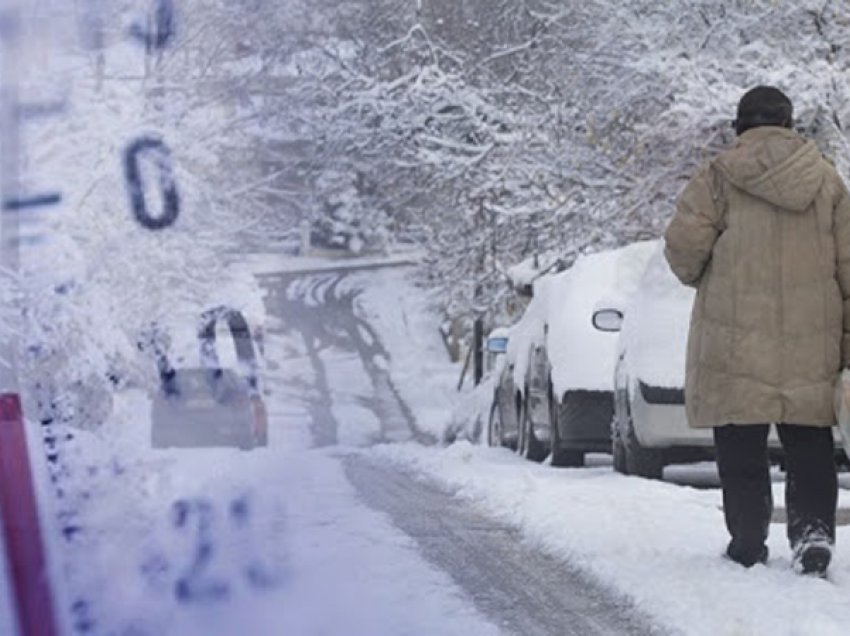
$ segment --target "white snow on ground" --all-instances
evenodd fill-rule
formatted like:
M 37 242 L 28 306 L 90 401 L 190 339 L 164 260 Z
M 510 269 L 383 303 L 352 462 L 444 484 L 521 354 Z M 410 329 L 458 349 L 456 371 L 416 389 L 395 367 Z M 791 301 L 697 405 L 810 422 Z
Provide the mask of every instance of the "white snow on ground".
M 68 619 L 77 633 L 147 636 L 228 636 L 241 633 L 317 636 L 393 634 L 432 634 L 497 635 L 499 630 L 480 615 L 448 575 L 421 559 L 414 540 L 392 526 L 386 517 L 362 504 L 343 473 L 339 455 L 348 446 L 371 444 L 378 423 L 372 413 L 358 406 L 358 398 L 371 388 L 353 356 L 330 348 L 321 352 L 332 391 L 339 446 L 313 450 L 310 432 L 316 378 L 302 338 L 281 333 L 281 324 L 270 323 L 266 401 L 269 413 L 269 448 L 246 452 L 233 449 L 150 449 L 149 398 L 139 389 L 117 394 L 112 418 L 97 431 L 73 431 L 61 454 L 68 470 L 62 475 L 58 517 L 47 525 L 51 551 L 61 560 L 62 590 L 70 610 Z M 417 301 L 401 272 L 372 272 L 378 288 L 368 302 L 383 300 L 391 287 L 413 297 L 395 305 L 419 313 Z M 392 342 L 398 346 L 397 359 L 415 355 L 404 343 L 421 344 L 401 329 Z M 424 326 L 425 317 L 417 313 L 408 324 Z M 68 540 L 61 536 L 67 526 L 78 528 Z M 392 316 L 381 324 L 392 330 Z
M 257 274 L 266 273 L 293 273 L 302 272 L 333 271 L 342 268 L 350 268 L 355 269 L 379 266 L 411 264 L 417 262 L 422 256 L 422 251 L 412 249 L 398 251 L 385 255 L 356 256 L 350 255 L 342 255 L 332 258 L 320 256 L 291 256 L 283 254 L 267 253 L 259 253 L 240 256 L 240 267 L 245 267 Z
M 381 423 L 373 412 L 358 401 L 358 396 L 369 395 L 371 391 L 371 384 L 368 377 L 362 372 L 362 365 L 357 355 L 351 354 L 324 354 L 320 357 L 326 365 L 328 385 L 333 399 L 332 413 L 339 424 L 338 443 L 344 446 L 361 446 L 370 444 L 380 439 Z
M 480 505 L 490 514 L 519 528 L 527 540 L 556 556 L 574 563 L 629 599 L 664 626 L 691 636 L 768 635 L 772 636 L 845 635 L 850 621 L 850 561 L 845 554 L 850 541 L 850 527 L 838 527 L 838 549 L 827 581 L 794 575 L 782 524 L 772 524 L 769 542 L 771 557 L 768 565 L 745 569 L 720 557 L 727 542 L 719 490 L 702 490 L 616 474 L 609 466 L 560 470 L 523 461 L 506 449 L 493 449 L 460 442 L 444 449 L 432 449 L 410 444 L 377 447 L 371 451 L 379 461 L 390 459 L 450 488 L 458 497 Z M 842 489 L 840 506 L 850 506 L 850 493 Z M 775 485 L 776 504 L 782 503 L 782 484 Z
M 81 563 L 74 569 L 74 589 L 94 596 L 88 601 L 96 632 L 186 636 L 228 636 L 240 633 L 317 635 L 426 634 L 495 634 L 499 632 L 479 616 L 446 575 L 425 563 L 417 554 L 414 541 L 391 526 L 384 517 L 360 504 L 353 488 L 344 477 L 339 460 L 328 451 L 285 448 L 287 435 L 276 416 L 271 434 L 282 442 L 265 451 L 200 450 L 138 453 L 147 429 L 146 419 L 132 416 L 143 411 L 143 399 L 124 404 L 122 425 L 128 429 L 125 444 L 138 459 L 121 467 L 123 472 L 90 482 L 94 490 L 80 521 L 97 532 L 80 540 Z M 195 586 L 197 597 L 181 602 L 174 593 L 181 576 Z M 110 462 L 99 463 L 86 450 L 88 466 L 107 470 Z M 181 528 L 179 506 L 185 505 L 186 520 Z M 210 551 L 207 559 L 199 556 L 206 540 Z M 96 440 L 85 439 L 85 447 L 96 446 Z
M 357 275 L 348 283 L 364 285 L 364 290 L 357 300 L 357 305 L 363 315 L 374 328 L 391 356 L 389 373 L 394 386 L 413 411 L 419 429 L 441 439 L 450 423 L 452 410 L 460 403 L 466 393 L 458 393 L 457 387 L 462 365 L 451 363 L 437 327 L 441 322 L 429 309 L 429 303 L 425 292 L 414 287 L 409 279 L 410 269 L 383 269 Z
M 496 364 L 493 370 L 484 376 L 481 383 L 466 394 L 450 415 L 450 423 L 443 440 L 449 443 L 461 438 L 474 442 L 482 441 L 486 439 L 488 423 L 497 381 L 500 376 L 504 359 L 503 355 L 496 359 Z

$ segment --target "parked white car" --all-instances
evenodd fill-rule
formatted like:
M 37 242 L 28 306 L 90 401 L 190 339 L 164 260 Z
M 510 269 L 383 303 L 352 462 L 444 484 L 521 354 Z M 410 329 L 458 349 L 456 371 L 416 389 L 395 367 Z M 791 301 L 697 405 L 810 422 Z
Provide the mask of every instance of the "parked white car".
M 652 478 L 661 478 L 665 465 L 715 459 L 712 429 L 692 429 L 687 423 L 684 392 L 687 339 L 695 290 L 681 284 L 670 269 L 663 252 L 663 245 L 659 243 L 649 261 L 631 302 L 604 299 L 594 313 L 594 325 L 602 331 L 620 332 L 614 376 L 614 416 L 612 424 L 612 439 L 614 467 L 618 472 Z M 781 446 L 775 431 L 771 430 L 768 444 L 773 457 L 781 461 Z

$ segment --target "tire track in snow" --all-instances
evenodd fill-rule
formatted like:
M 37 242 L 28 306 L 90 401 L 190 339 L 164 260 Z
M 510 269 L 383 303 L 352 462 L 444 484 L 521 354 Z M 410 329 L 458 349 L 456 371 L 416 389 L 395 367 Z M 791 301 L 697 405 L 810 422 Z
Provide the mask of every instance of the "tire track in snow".
M 465 592 L 480 612 L 501 627 L 504 633 L 520 636 L 611 636 L 664 634 L 660 628 L 654 627 L 627 602 L 620 600 L 576 569 L 525 544 L 516 529 L 488 517 L 436 487 L 421 481 L 395 467 L 379 465 L 362 456 L 352 455 L 345 460 L 346 475 L 367 505 L 388 515 L 394 525 L 416 540 L 423 557 L 448 573 Z
M 380 433 L 370 438 L 371 443 L 406 441 L 412 439 L 429 444 L 437 442 L 433 437 L 418 430 L 414 416 L 393 385 L 389 373 L 390 357 L 373 327 L 358 313 L 356 301 L 363 288 L 343 271 L 322 274 L 265 276 L 262 282 L 271 289 L 268 299 L 270 313 L 282 320 L 284 331 L 301 337 L 314 374 L 313 390 L 305 392 L 304 399 L 311 416 L 311 433 L 316 446 L 336 445 L 339 441 L 340 423 L 334 413 L 334 388 L 329 380 L 329 371 L 333 365 L 331 353 L 355 353 L 372 388 L 370 394 L 357 396 L 356 403 L 372 412 L 380 425 Z

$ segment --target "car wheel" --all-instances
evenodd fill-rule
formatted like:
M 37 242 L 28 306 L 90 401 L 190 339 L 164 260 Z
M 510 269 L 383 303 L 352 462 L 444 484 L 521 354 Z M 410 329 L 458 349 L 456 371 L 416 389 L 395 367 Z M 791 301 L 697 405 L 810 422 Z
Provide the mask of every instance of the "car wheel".
M 529 415 L 529 411 L 526 398 L 523 402 L 523 406 L 521 412 L 518 451 L 519 454 L 526 459 L 537 462 L 542 462 L 548 453 L 543 445 L 536 437 L 534 433 L 532 422 Z
M 490 447 L 499 447 L 504 446 L 503 431 L 503 427 L 500 409 L 496 400 L 493 401 L 489 417 L 488 426 L 487 442 Z
M 584 452 L 573 449 L 565 449 L 561 447 L 561 443 L 559 429 L 559 418 L 560 404 L 554 397 L 552 387 L 550 382 L 549 391 L 549 417 L 551 430 L 550 434 L 551 444 L 551 465 L 558 467 L 580 467 L 584 465 Z
M 523 408 L 525 402 L 520 395 L 517 395 L 516 418 L 517 425 L 516 426 L 516 445 L 513 449 L 518 455 L 523 444 L 522 438 L 525 433 L 525 428 L 524 424 L 525 420 L 525 408 Z
M 625 403 L 619 428 L 618 435 L 624 450 L 624 455 L 626 474 L 634 475 L 651 479 L 661 479 L 663 474 L 664 462 L 663 450 L 643 447 L 637 438 L 634 429 L 634 424 L 630 410 L 628 397 L 626 396 Z M 612 440 L 615 444 L 617 440 Z

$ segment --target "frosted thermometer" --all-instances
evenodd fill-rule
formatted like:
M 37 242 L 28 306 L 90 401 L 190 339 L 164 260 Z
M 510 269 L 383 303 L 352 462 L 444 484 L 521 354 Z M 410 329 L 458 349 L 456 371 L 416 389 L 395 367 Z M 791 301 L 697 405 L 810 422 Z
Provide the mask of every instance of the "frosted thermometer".
M 61 67 L 79 59 L 65 54 L 75 46 L 74 39 L 82 34 L 83 47 L 99 58 L 106 5 L 98 2 L 72 3 L 65 0 L 0 0 L 0 221 L 0 438 L 0 548 L 5 556 L 0 559 L 0 576 L 11 583 L 11 594 L 3 595 L 4 585 L 0 585 L 0 633 L 21 636 L 51 636 L 62 633 L 91 633 L 91 625 L 79 611 L 79 601 L 66 608 L 60 590 L 50 588 L 61 577 L 52 575 L 43 520 L 49 508 L 42 493 L 46 479 L 37 478 L 57 453 L 56 434 L 46 420 L 32 426 L 32 415 L 25 419 L 21 404 L 20 359 L 30 273 L 46 266 L 54 237 L 48 232 L 52 218 L 69 212 L 62 182 L 55 179 L 56 167 L 51 161 L 51 147 L 40 144 L 42 132 L 72 111 L 71 70 Z M 140 137 L 115 140 L 121 151 L 103 159 L 120 164 L 125 183 L 127 212 L 138 222 L 140 231 L 160 231 L 174 223 L 180 214 L 179 190 L 173 176 L 167 139 L 150 132 Z M 136 43 L 140 60 L 170 45 L 174 35 L 174 12 L 171 0 L 147 0 L 137 3 L 147 17 L 123 30 L 123 38 Z M 140 167 L 143 161 L 158 171 L 152 185 L 159 188 L 158 197 L 151 196 Z

